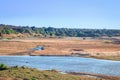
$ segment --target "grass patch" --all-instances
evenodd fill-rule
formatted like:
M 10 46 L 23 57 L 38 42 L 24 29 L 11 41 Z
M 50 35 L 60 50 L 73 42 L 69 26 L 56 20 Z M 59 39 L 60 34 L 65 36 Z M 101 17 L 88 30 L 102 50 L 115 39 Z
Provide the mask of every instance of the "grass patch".
M 20 67 L 16 66 L 18 67 L 14 66 L 16 67 L 10 67 L 5 70 L 0 70 L 0 80 L 104 80 L 106 79 L 95 78 L 84 76 L 79 76 L 68 74 L 62 74 L 54 70 L 46 70 L 42 71 L 35 68 Z

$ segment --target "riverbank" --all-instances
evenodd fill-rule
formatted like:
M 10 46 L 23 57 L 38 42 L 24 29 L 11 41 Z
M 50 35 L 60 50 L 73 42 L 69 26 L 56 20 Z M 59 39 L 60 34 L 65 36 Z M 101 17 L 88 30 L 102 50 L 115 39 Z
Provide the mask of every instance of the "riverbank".
M 111 60 L 116 61 L 120 61 L 120 56 L 92 56 L 88 58 L 93 58 L 106 60 Z
M 76 75 L 85 76 L 97 78 L 101 78 L 107 80 L 105 79 L 110 80 L 120 80 L 120 77 L 110 76 L 103 75 L 97 74 L 86 73 L 78 72 L 68 72 L 69 74 Z
M 1 40 L 0 43 L 0 55 L 9 55 L 7 56 L 14 55 L 24 55 L 41 56 L 72 56 L 89 57 L 105 59 L 116 60 L 120 60 L 120 44 L 116 44 L 110 43 L 110 41 L 105 40 L 91 39 L 87 39 L 87 38 L 84 40 L 80 38 L 64 38 L 56 39 L 58 38 L 52 39 L 54 38 L 49 38 L 47 39 L 24 39 L 8 40 Z M 44 49 L 42 50 L 32 50 L 32 49 L 38 46 L 43 46 Z
M 113 77 L 109 76 L 105 77 L 106 76 L 91 75 L 89 73 L 89 76 L 85 76 L 84 74 L 80 74 L 80 75 L 74 73 L 64 74 L 60 73 L 59 71 L 53 70 L 39 70 L 35 68 L 30 68 L 22 66 L 23 67 L 14 66 L 12 67 L 7 67 L 3 69 L 0 70 L 0 80 L 120 80 L 120 78 L 118 77 Z

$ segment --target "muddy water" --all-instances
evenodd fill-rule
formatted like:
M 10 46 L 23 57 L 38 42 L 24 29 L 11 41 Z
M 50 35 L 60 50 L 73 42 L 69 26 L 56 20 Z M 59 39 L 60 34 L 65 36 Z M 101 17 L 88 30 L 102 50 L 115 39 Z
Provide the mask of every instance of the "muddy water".
M 73 57 L 62 57 L 46 56 L 0 56 L 0 63 L 3 63 L 10 66 L 16 66 L 14 65 L 23 66 L 27 66 L 33 68 L 38 68 L 42 70 L 54 69 L 59 70 L 64 72 L 68 71 L 67 72 L 71 71 L 69 72 L 84 72 L 96 74 L 102 74 L 116 76 L 120 76 L 120 61 L 103 60 L 102 60 L 90 58 Z

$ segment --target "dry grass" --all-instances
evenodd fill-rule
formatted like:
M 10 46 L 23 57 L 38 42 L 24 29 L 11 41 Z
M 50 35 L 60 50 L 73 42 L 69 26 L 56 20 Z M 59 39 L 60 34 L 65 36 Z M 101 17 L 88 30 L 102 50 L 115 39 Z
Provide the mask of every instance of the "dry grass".
M 101 40 L 89 40 L 73 39 L 37 39 L 35 40 L 16 40 L 4 41 L 0 41 L 0 55 L 28 55 L 32 53 L 32 54 L 37 55 L 70 55 L 75 52 L 73 51 L 76 50 L 83 50 L 79 53 L 82 54 L 89 54 L 91 56 L 120 56 L 120 45 L 118 44 L 103 43 L 105 42 Z M 44 50 L 40 51 L 36 51 L 32 52 L 31 51 L 30 49 L 35 47 L 39 45 L 44 46 Z
M 11 67 L 6 70 L 4 70 L 0 71 L 0 80 L 109 80 L 107 79 L 95 78 L 83 76 L 77 76 L 69 74 L 62 74 L 56 71 L 52 70 L 47 71 L 47 70 L 45 71 L 41 71 L 37 69 L 32 69 L 25 67 Z

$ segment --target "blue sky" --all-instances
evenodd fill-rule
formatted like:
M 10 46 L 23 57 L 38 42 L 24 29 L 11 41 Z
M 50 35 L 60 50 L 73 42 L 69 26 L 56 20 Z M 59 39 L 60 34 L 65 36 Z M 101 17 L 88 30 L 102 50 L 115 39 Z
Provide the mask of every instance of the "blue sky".
M 0 0 L 0 24 L 6 24 L 30 26 L 34 26 L 41 27 L 45 26 L 48 27 L 50 26 L 59 28 L 63 27 L 64 28 L 97 28 L 104 29 L 102 28 L 111 29 L 120 29 L 120 0 Z

